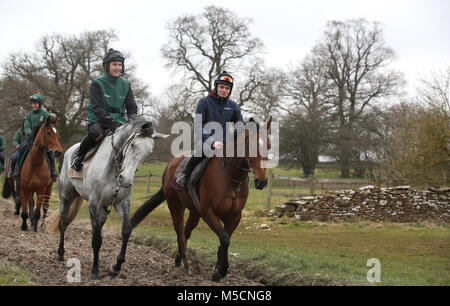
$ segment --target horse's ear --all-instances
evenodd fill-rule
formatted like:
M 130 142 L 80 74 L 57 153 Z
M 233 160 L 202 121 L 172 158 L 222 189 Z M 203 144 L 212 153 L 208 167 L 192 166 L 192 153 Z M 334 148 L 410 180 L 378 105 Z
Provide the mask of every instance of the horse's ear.
M 142 136 L 147 137 L 151 137 L 153 133 L 153 126 L 151 122 L 147 122 L 141 125 L 139 134 Z
M 58 121 L 58 119 L 56 115 L 52 114 L 50 114 L 47 118 L 46 123 L 47 125 L 52 124 L 56 125 Z
M 272 116 L 270 116 L 269 120 L 267 122 L 267 131 L 269 129 L 272 121 Z

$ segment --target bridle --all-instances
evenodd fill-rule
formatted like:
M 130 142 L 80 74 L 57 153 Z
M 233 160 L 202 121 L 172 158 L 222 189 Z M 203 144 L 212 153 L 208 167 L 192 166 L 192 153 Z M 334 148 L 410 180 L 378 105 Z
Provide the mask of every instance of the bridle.
M 47 127 L 44 126 L 43 129 L 42 134 L 43 132 L 43 140 L 44 144 L 43 145 L 36 143 L 37 135 L 36 136 L 32 143 L 32 146 L 34 146 L 38 147 L 39 150 L 43 150 L 47 152 L 51 152 L 52 150 L 48 147 L 45 130 Z M 42 165 L 44 161 L 43 158 L 40 164 L 32 164 L 33 167 L 37 167 Z M 51 125 L 47 128 L 53 128 L 53 126 Z
M 122 183 L 118 178 L 123 171 L 123 163 L 125 159 L 126 152 L 137 136 L 138 134 L 139 133 L 135 132 L 127 139 L 122 147 L 118 150 L 116 148 L 114 144 L 114 134 L 115 133 L 111 134 L 111 143 L 113 155 L 114 160 L 116 168 L 116 175 L 115 179 L 116 183 L 116 195 L 117 193 L 119 188 L 128 188 L 132 186 L 132 184 L 124 185 Z
M 236 186 L 238 187 L 246 181 L 248 180 L 248 173 L 251 172 L 255 175 L 254 169 L 251 166 L 248 158 L 245 158 L 245 162 L 247 166 L 245 168 L 235 164 L 235 163 L 228 158 L 223 156 L 222 161 L 222 166 L 225 174 L 228 179 L 232 182 L 238 185 Z M 244 172 L 244 177 L 240 180 L 238 180 L 234 178 L 230 175 L 226 169 L 225 165 L 225 161 L 233 167 Z

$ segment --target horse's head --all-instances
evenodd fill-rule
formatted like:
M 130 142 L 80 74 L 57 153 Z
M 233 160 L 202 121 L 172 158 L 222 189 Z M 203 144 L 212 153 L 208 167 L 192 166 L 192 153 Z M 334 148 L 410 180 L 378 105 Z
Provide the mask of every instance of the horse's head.
M 123 143 L 119 153 L 121 156 L 122 161 L 121 170 L 117 180 L 123 185 L 131 185 L 134 178 L 134 174 L 139 166 L 153 151 L 155 139 L 168 137 L 169 135 L 162 134 L 155 131 L 151 122 L 143 120 L 137 120 L 126 125 L 130 127 L 125 126 L 121 127 L 119 131 L 125 133 L 127 138 L 125 142 Z
M 56 127 L 58 120 L 56 116 L 50 114 L 47 118 L 45 122 L 43 122 L 40 128 L 35 137 L 34 143 L 47 150 L 54 151 L 56 155 L 62 153 L 63 149 L 59 141 L 59 134 Z
M 265 126 L 262 127 L 258 124 L 251 118 L 249 122 L 253 122 L 256 126 L 257 133 L 249 133 L 249 130 L 247 130 L 245 135 L 246 139 L 246 143 L 248 143 L 248 149 L 246 153 L 248 157 L 249 163 L 255 178 L 255 187 L 261 191 L 267 184 L 266 169 L 262 167 L 262 161 L 268 161 L 268 151 L 270 150 L 271 146 L 270 140 L 268 135 L 268 131 L 270 127 L 272 121 L 272 117 L 270 117 Z M 252 154 L 250 148 L 256 148 L 255 153 L 257 154 Z

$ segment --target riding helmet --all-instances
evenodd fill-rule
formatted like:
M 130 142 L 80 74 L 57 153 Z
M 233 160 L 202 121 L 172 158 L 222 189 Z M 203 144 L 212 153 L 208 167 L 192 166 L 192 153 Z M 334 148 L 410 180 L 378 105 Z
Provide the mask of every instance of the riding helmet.
M 103 65 L 104 67 L 106 72 L 109 73 L 109 63 L 110 63 L 114 61 L 118 61 L 122 62 L 123 67 L 122 68 L 122 75 L 124 72 L 124 63 L 125 59 L 121 52 L 112 48 L 110 48 L 106 53 L 103 59 Z
M 218 84 L 224 84 L 230 86 L 230 95 L 233 88 L 233 77 L 225 71 L 223 71 L 218 77 L 215 81 L 214 84 L 216 92 L 217 92 L 217 88 Z
M 43 97 L 40 92 L 38 92 L 36 93 L 31 95 L 29 99 L 31 104 L 31 102 L 37 102 L 39 103 L 39 107 L 41 107 L 44 101 Z

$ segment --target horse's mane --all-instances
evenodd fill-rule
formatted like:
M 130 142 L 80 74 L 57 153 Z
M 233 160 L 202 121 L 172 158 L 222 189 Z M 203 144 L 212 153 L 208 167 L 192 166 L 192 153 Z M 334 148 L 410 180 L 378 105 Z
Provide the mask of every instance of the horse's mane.
M 42 126 L 47 124 L 47 119 L 43 121 L 40 125 L 36 126 L 33 127 L 32 132 L 32 139 L 34 140 L 36 137 L 39 131 Z
M 153 130 L 152 123 L 145 118 L 145 116 L 139 116 L 134 120 L 128 121 L 119 126 L 113 134 L 107 137 L 114 137 L 114 146 L 118 148 L 122 147 L 122 146 L 128 139 L 131 134 L 141 131 L 143 136 L 150 136 L 153 134 Z M 142 127 L 146 124 L 149 126 L 142 131 Z

